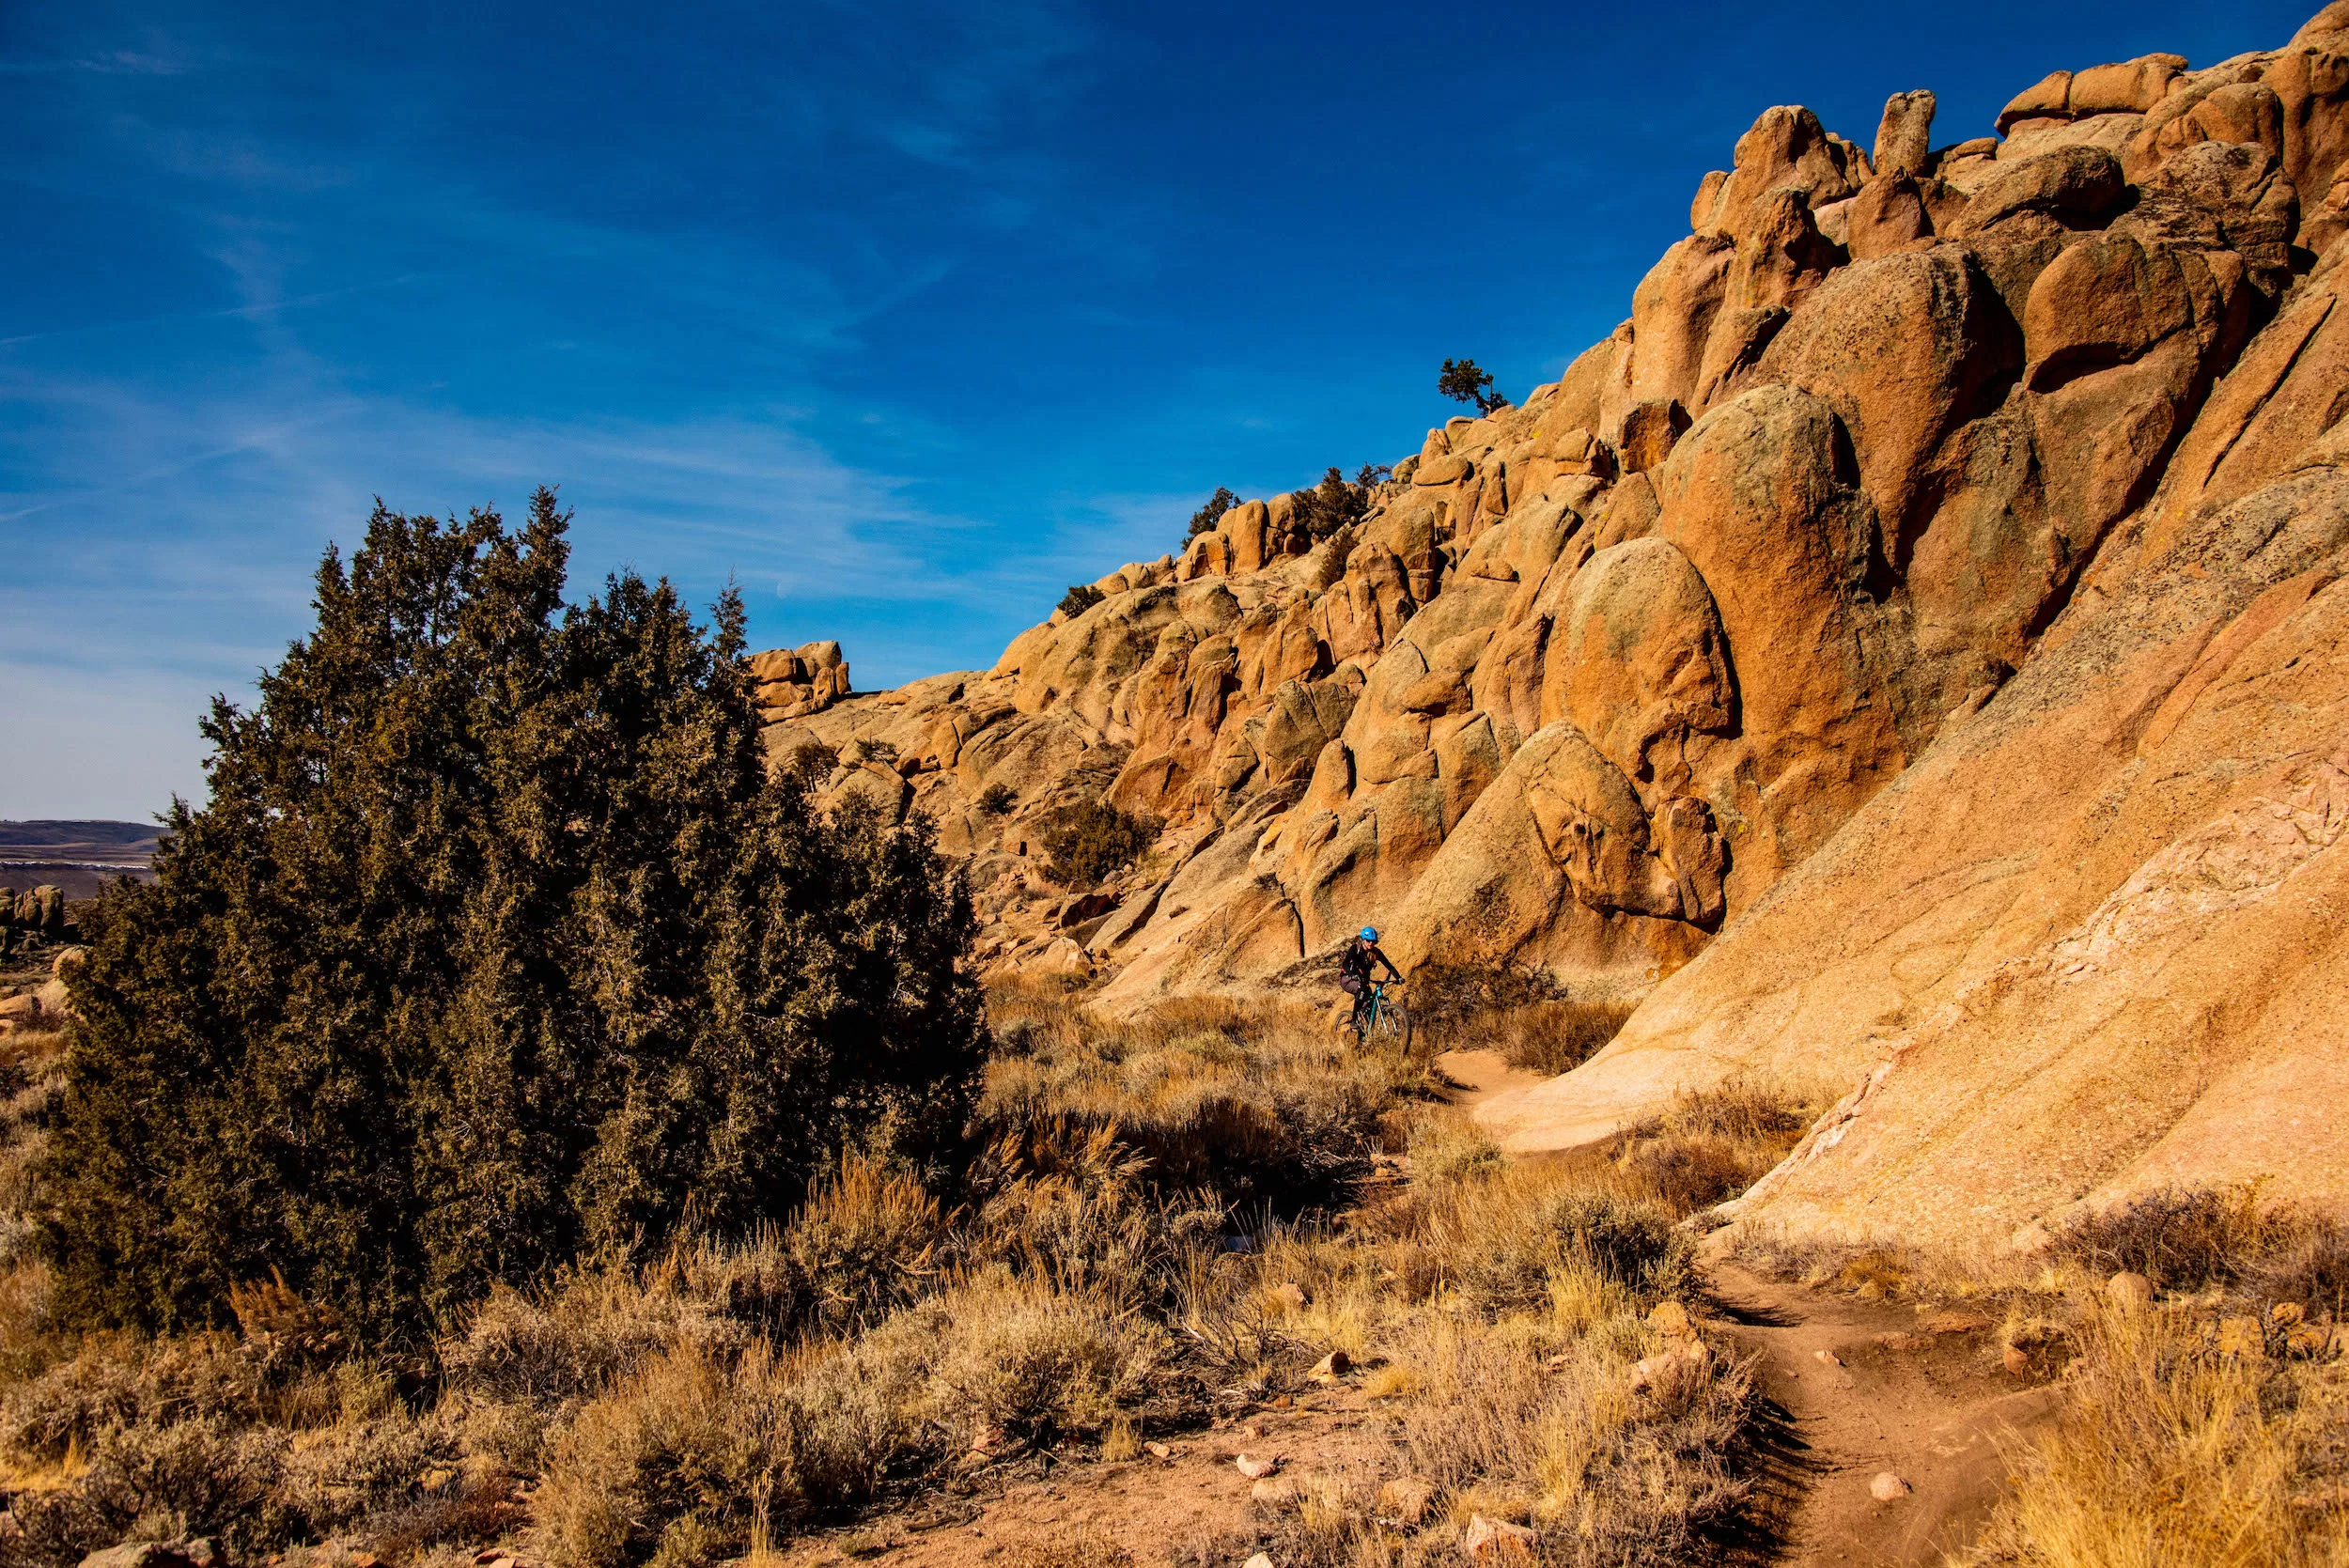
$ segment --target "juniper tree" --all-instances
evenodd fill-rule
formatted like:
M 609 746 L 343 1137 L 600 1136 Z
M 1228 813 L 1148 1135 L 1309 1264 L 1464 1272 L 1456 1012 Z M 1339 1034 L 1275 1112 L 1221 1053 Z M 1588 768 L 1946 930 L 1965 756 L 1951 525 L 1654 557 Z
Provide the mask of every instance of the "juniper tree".
M 1330 466 L 1318 485 L 1295 491 L 1292 496 L 1297 526 L 1317 542 L 1360 520 L 1369 510 L 1369 485 L 1361 480 L 1347 482 L 1339 467 Z
M 1207 501 L 1191 515 L 1185 536 L 1186 541 L 1216 527 L 1221 520 L 1238 502 L 1238 496 L 1227 487 L 1219 486 Z
M 765 769 L 743 653 L 743 608 L 730 591 L 700 628 L 670 585 L 617 576 L 586 603 L 565 610 L 568 517 L 542 489 L 519 531 L 484 510 L 459 523 L 377 511 L 348 566 L 331 550 L 317 575 L 317 627 L 263 676 L 250 711 L 216 698 L 208 721 L 210 801 L 173 806 L 152 884 L 118 883 L 101 900 L 68 1049 L 66 1091 L 41 1172 L 41 1234 L 65 1322 L 164 1329 L 220 1320 L 230 1285 L 272 1272 L 378 1341 L 423 1332 L 496 1281 L 525 1283 L 583 1250 L 646 1249 L 685 1220 L 727 1230 L 786 1213 L 814 1172 L 851 1141 L 935 1162 L 958 1136 L 971 1104 L 985 1031 L 965 964 L 972 911 L 921 820 L 894 828 L 856 803 L 827 818 L 810 808 L 806 769 Z
M 1509 406 L 1509 399 L 1496 390 L 1492 374 L 1484 370 L 1471 359 L 1454 360 L 1446 359 L 1439 369 L 1438 388 L 1442 395 L 1462 402 L 1473 402 L 1483 415 Z

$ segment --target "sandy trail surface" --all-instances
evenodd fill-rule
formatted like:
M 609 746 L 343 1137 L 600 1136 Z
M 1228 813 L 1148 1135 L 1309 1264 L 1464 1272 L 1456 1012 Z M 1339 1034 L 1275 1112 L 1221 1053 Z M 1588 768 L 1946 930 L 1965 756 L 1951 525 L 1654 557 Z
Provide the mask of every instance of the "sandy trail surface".
M 1766 1279 L 1719 1257 L 1706 1264 L 1700 1320 L 1708 1342 L 1751 1363 L 1764 1413 L 1744 1464 L 1756 1484 L 1753 1501 L 1711 1560 L 1742 1568 L 1925 1568 L 1971 1541 L 2006 1483 L 2006 1451 L 2049 1420 L 2059 1394 L 2038 1367 L 2017 1374 L 2004 1366 L 1993 1312 L 1870 1302 Z M 1167 1452 L 1118 1463 L 1056 1463 L 1048 1455 L 973 1456 L 952 1484 L 856 1528 L 802 1539 L 776 1555 L 792 1568 L 869 1560 L 947 1568 L 1115 1545 L 1142 1565 L 1247 1557 L 1262 1528 L 1236 1456 L 1279 1456 L 1283 1476 L 1302 1480 L 1318 1473 L 1368 1483 L 1392 1467 L 1390 1419 L 1346 1383 L 1162 1439 Z M 1448 1099 L 1461 1108 L 1542 1079 L 1491 1050 L 1446 1051 L 1436 1062 Z M 1889 1471 L 1908 1489 L 1886 1501 L 1872 1487 Z
M 1250 1497 L 1255 1483 L 1237 1467 L 1237 1455 L 1280 1460 L 1279 1478 L 1300 1483 L 1321 1474 L 1354 1483 L 1374 1482 L 1386 1472 L 1392 1447 L 1389 1421 L 1350 1387 L 1342 1386 L 1162 1439 L 1168 1453 L 1116 1463 L 1040 1463 L 1033 1456 L 970 1465 L 952 1486 L 860 1527 L 806 1538 L 777 1554 L 791 1568 L 865 1559 L 926 1568 L 952 1568 L 1112 1546 L 1125 1549 L 1139 1566 L 1199 1560 L 1237 1565 L 1257 1548 L 1261 1523 Z
M 1859 1568 L 1936 1564 L 1974 1539 L 2007 1483 L 2006 1452 L 2051 1419 L 2060 1394 L 2040 1369 L 2008 1372 L 1991 1312 L 1873 1303 L 1765 1279 L 1720 1259 L 1707 1268 L 1707 1336 L 1751 1358 L 1765 1414 L 1751 1463 L 1757 1484 L 1750 1560 Z M 1889 1473 L 1908 1490 L 1881 1499 L 1874 1484 Z
M 1489 1049 L 1446 1051 L 1436 1056 L 1434 1064 L 1445 1096 L 1453 1106 L 1466 1110 L 1494 1096 L 1548 1081 L 1545 1074 L 1511 1065 L 1500 1051 Z

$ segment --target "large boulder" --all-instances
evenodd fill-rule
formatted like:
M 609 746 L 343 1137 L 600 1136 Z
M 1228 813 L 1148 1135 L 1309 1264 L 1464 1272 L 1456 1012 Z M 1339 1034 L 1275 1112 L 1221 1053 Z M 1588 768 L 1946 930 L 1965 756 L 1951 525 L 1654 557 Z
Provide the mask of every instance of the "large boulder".
M 1976 191 L 1948 230 L 1954 238 L 1981 233 L 2019 215 L 2039 214 L 2069 226 L 2087 226 L 2120 203 L 2127 185 L 2119 159 L 2104 148 L 2074 146 L 2048 152 L 2004 168 Z
M 2283 143 L 2282 163 L 2285 176 L 2298 191 L 2313 194 L 2327 190 L 2349 159 L 2349 8 L 2335 0 L 2302 27 L 2262 74 L 2261 83 L 2277 95 Z
M 2341 296 L 2349 276 L 2337 248 L 2332 260 L 2246 349 L 2210 395 L 2169 465 L 2145 534 L 2144 553 L 2158 557 L 2204 509 L 2224 505 L 2278 476 L 2349 413 L 2349 303 Z
M 1779 731 L 1808 711 L 1846 709 L 1854 686 L 1828 651 L 1844 642 L 1842 615 L 1873 572 L 1879 550 L 1874 513 L 1850 469 L 1848 439 L 1829 404 L 1791 385 L 1766 385 L 1705 415 L 1653 477 L 1659 510 L 1655 537 L 1672 552 L 1605 559 L 1687 560 L 1718 606 L 1739 667 L 1748 730 Z
M 1796 311 L 1763 355 L 1760 373 L 1825 400 L 1847 431 L 1861 479 L 1888 533 L 1897 540 L 1921 519 L 1923 476 L 1931 458 L 1954 428 L 1997 407 L 2023 359 L 2023 346 L 2014 319 L 1973 251 L 1962 246 L 1938 245 L 1841 268 Z
M 1881 116 L 1874 148 L 1873 163 L 1877 179 L 1892 175 L 1921 177 L 1930 172 L 1931 132 L 1937 105 L 1936 96 L 1928 89 L 1896 93 L 1888 99 Z
M 1672 825 L 1657 832 L 1632 785 L 1571 722 L 1560 722 L 1526 740 L 1480 796 L 1389 918 L 1384 946 L 1407 970 L 1426 963 L 1485 968 L 1529 963 L 1567 977 L 1579 995 L 1636 998 L 1700 951 L 1705 931 L 1681 916 L 1719 907 L 1719 836 L 1688 831 L 1688 812 L 1667 814 Z M 1687 889 L 1672 850 L 1689 862 Z
M 1735 241 L 1748 233 L 1753 211 L 1780 188 L 1797 190 L 1811 207 L 1825 206 L 1850 196 L 1865 176 L 1864 157 L 1856 147 L 1826 132 L 1812 110 L 1797 106 L 1775 106 L 1765 111 L 1735 145 L 1733 170 L 1712 185 L 1711 199 L 1694 227 L 1702 234 L 1723 235 Z
M 1714 318 L 1726 297 L 1729 274 L 1736 255 L 1736 243 L 1715 233 L 1700 233 L 1677 241 L 1634 288 L 1628 402 L 1690 402 L 1698 383 Z M 1620 415 L 1609 437 L 1622 445 Z
M 2271 1200 L 2338 1199 L 2349 1187 L 2349 1136 L 2317 1110 L 2349 1087 L 2326 1046 L 2349 1022 L 2337 906 L 2349 893 L 2349 472 L 2323 464 L 2286 476 L 2199 520 L 2058 641 L 2042 644 L 1996 699 L 1943 732 L 1927 755 L 1650 998 L 1614 1044 L 1577 1073 L 1488 1108 L 1517 1148 L 1568 1147 L 1603 1136 L 1687 1090 L 1743 1073 L 1852 1087 L 1792 1161 L 1743 1200 L 1753 1218 L 1805 1233 L 1965 1242 L 2056 1223 L 2068 1212 L 2170 1182 L 2262 1178 Z
M 1617 767 L 1631 777 L 1686 783 L 1690 772 L 1685 751 L 1692 735 L 1725 733 L 1733 724 L 1735 696 L 1721 624 L 1709 590 L 1685 554 L 1662 538 L 1628 541 L 1595 553 L 1572 578 L 1553 630 L 1547 635 L 1539 723 L 1569 720 Z
M 850 693 L 848 667 L 838 642 L 827 640 L 809 643 L 795 649 L 776 649 L 748 655 L 746 664 L 754 684 L 754 698 L 764 722 L 772 722 L 802 718 L 824 710 Z
M 1932 220 L 1917 180 L 1904 167 L 1873 180 L 1852 201 L 1845 221 L 1845 243 L 1853 259 L 1869 260 L 1899 250 L 1933 233 Z

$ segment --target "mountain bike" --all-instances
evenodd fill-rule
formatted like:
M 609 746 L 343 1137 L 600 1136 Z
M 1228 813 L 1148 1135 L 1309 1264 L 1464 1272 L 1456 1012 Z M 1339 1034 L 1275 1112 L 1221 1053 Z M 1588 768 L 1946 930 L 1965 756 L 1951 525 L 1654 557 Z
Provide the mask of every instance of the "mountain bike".
M 1358 1043 L 1390 1046 L 1398 1050 L 1408 1050 L 1411 1038 L 1412 1024 L 1408 1009 L 1400 1000 L 1390 1000 L 1386 994 L 1388 986 L 1401 982 L 1374 982 L 1370 983 L 1361 1003 L 1353 1016 Z

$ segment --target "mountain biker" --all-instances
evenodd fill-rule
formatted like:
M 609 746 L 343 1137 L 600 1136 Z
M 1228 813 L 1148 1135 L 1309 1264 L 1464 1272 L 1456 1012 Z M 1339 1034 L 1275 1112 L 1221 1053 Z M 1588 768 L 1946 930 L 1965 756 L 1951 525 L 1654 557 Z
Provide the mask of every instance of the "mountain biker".
M 1339 962 L 1339 983 L 1342 989 L 1354 999 L 1351 1027 L 1359 1033 L 1364 1030 L 1374 965 L 1385 967 L 1387 979 L 1400 981 L 1401 973 L 1377 946 L 1378 933 L 1376 927 L 1367 925 L 1343 949 Z

